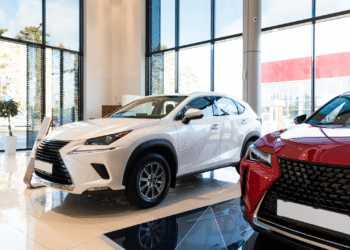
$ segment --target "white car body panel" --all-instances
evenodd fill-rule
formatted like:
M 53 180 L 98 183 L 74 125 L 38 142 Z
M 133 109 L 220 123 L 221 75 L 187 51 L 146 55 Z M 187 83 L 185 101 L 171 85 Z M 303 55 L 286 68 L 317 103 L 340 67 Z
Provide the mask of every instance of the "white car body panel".
M 51 139 L 67 141 L 76 140 L 85 140 L 91 138 L 108 135 L 114 132 L 111 131 L 127 131 L 133 129 L 137 129 L 145 127 L 152 126 L 156 125 L 160 123 L 160 119 L 140 119 L 118 118 L 109 118 L 111 119 L 99 118 L 101 119 L 96 119 L 85 121 L 80 122 L 76 122 L 64 125 L 58 128 L 52 132 L 47 136 L 47 139 Z
M 72 123 L 63 126 L 50 133 L 45 139 L 48 140 L 69 141 L 69 143 L 58 151 L 68 171 L 73 183 L 66 191 L 77 194 L 81 194 L 91 188 L 102 187 L 108 187 L 113 190 L 121 190 L 126 188 L 122 183 L 127 164 L 134 150 L 144 143 L 155 140 L 162 140 L 171 144 L 178 160 L 178 176 L 206 170 L 225 164 L 235 163 L 239 162 L 244 141 L 247 135 L 252 132 L 261 133 L 261 123 L 257 120 L 258 116 L 252 110 L 247 103 L 224 94 L 211 92 L 191 94 L 166 116 L 161 119 L 115 118 L 104 118 Z M 237 101 L 246 107 L 243 114 L 232 116 L 217 116 L 190 121 L 189 125 L 175 119 L 177 115 L 190 100 L 203 96 L 225 96 Z M 99 145 L 83 145 L 87 139 L 130 131 L 130 133 L 107 146 Z M 110 177 L 110 179 L 102 179 L 92 166 L 91 163 L 104 164 Z M 47 181 L 37 176 L 38 180 L 51 187 L 60 188 L 56 185 L 52 185 Z M 90 152 L 81 152 L 76 155 L 76 150 L 87 150 Z M 246 123 L 242 124 L 243 119 Z
M 220 156 L 220 129 L 216 130 L 210 128 L 215 124 L 219 124 L 214 116 L 210 118 L 204 118 L 197 120 L 193 120 L 188 124 L 184 124 L 180 121 L 176 121 L 176 126 L 178 131 L 178 135 L 179 163 L 180 175 L 185 174 L 212 167 L 218 165 L 218 161 Z

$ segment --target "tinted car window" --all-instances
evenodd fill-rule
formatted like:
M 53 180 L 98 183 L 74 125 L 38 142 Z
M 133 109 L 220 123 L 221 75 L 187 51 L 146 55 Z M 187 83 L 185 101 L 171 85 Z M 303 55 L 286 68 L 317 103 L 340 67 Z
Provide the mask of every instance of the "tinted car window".
M 236 101 L 234 101 L 238 108 L 239 114 L 242 114 L 244 112 L 245 108 L 243 105 Z
M 183 119 L 184 115 L 185 115 L 186 111 L 192 108 L 201 110 L 203 112 L 204 116 L 203 118 L 207 118 L 212 117 L 214 116 L 213 111 L 213 105 L 212 101 L 210 97 L 200 97 L 192 100 L 186 105 L 179 115 L 179 119 Z
M 350 99 L 349 99 L 345 97 L 340 97 L 333 100 L 314 115 L 307 121 L 308 124 L 317 125 L 342 125 L 340 126 L 350 125 Z
M 217 115 L 221 116 L 226 115 L 238 115 L 238 110 L 236 104 L 231 99 L 224 97 L 216 97 L 215 100 L 215 105 L 217 113 Z

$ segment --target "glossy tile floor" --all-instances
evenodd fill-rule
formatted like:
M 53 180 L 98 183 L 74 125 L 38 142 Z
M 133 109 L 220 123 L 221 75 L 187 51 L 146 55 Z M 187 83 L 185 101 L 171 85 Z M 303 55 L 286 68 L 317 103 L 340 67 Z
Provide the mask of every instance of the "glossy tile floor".
M 246 243 L 255 232 L 242 217 L 241 211 L 239 203 L 239 198 L 197 209 L 163 218 L 124 229 L 119 230 L 105 234 L 101 238 L 116 248 L 119 246 L 127 250 L 146 250 L 165 249 L 170 250 L 199 249 L 203 250 L 216 249 L 238 249 Z
M 26 168 L 29 152 L 17 152 L 16 156 L 7 156 L 0 152 L 0 250 L 27 249 L 114 249 L 100 238 L 99 235 L 180 213 L 207 206 L 239 197 L 241 188 L 237 184 L 239 180 L 239 176 L 234 168 L 230 167 L 186 178 L 179 180 L 176 189 L 171 189 L 166 199 L 157 207 L 145 210 L 139 210 L 129 205 L 123 196 L 84 196 L 74 195 L 48 188 L 27 189 L 23 182 L 23 178 Z
M 160 249 L 175 250 L 189 250 L 193 249 L 208 250 L 257 250 L 276 249 L 291 250 L 295 248 L 258 234 L 250 226 L 243 218 L 240 206 L 240 199 L 236 198 L 231 200 L 211 205 L 148 222 L 123 229 L 118 230 L 99 236 L 115 249 L 138 250 L 156 250 Z

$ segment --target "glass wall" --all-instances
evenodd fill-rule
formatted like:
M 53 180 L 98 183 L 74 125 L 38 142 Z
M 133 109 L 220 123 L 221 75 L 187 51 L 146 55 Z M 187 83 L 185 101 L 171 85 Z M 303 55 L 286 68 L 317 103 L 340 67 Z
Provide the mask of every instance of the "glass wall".
M 266 133 L 281 129 L 294 124 L 293 120 L 295 116 L 303 114 L 311 115 L 311 88 L 312 44 L 312 28 L 311 24 L 301 26 L 293 27 L 270 32 L 264 33 L 262 37 L 262 71 L 261 104 L 262 110 L 261 115 L 263 119 L 263 132 Z
M 210 68 L 211 48 L 210 44 L 206 44 L 201 46 L 184 49 L 179 51 L 179 93 L 189 93 L 197 91 L 210 91 Z
M 7 100 L 12 99 L 20 103 L 19 109 L 19 113 L 16 117 L 12 118 L 12 131 L 15 136 L 17 136 L 17 148 L 26 148 L 26 140 L 27 136 L 26 132 L 27 124 L 27 105 L 26 101 L 27 93 L 27 47 L 21 44 L 12 42 L 7 42 L 0 40 L 0 100 Z M 4 137 L 8 135 L 8 120 L 0 117 L 0 150 L 4 148 Z
M 261 0 L 262 14 L 262 39 L 261 48 L 262 52 L 261 79 L 263 134 L 294 125 L 293 120 L 295 116 L 303 114 L 309 115 L 316 109 L 335 96 L 350 90 L 350 33 L 347 29 L 350 25 L 350 0 Z M 242 99 L 242 75 L 243 59 L 242 34 L 243 0 L 148 0 L 148 45 L 147 56 L 149 77 L 147 84 L 148 94 L 178 93 L 188 93 L 196 91 L 213 91 L 224 92 Z
M 148 94 L 157 95 L 155 94 L 188 93 L 199 91 L 221 91 L 242 98 L 242 32 L 243 0 L 147 0 L 148 29 L 147 52 L 148 74 L 147 84 Z
M 20 40 L 27 40 L 36 43 L 42 43 L 42 23 L 43 25 L 42 14 L 43 4 L 42 0 L 2 0 L 0 3 L 0 37 L 5 37 L 12 38 Z
M 243 39 L 240 37 L 232 40 L 224 41 L 220 41 L 215 43 L 215 70 L 214 74 L 215 80 L 215 91 L 219 92 L 228 93 L 241 99 L 243 99 L 242 79 L 243 61 Z
M 180 45 L 184 45 L 191 44 L 203 41 L 210 40 L 211 36 L 211 0 L 180 0 L 179 20 L 180 24 L 179 30 L 180 34 Z M 164 0 L 160 2 L 165 2 Z
M 350 17 L 346 17 L 344 18 L 334 19 L 317 22 L 315 27 L 316 29 L 316 44 L 315 49 L 316 59 L 315 86 L 315 108 L 317 109 L 332 98 L 347 91 L 350 91 L 350 32 L 345 32 L 348 28 L 350 24 Z
M 82 87 L 81 68 L 82 56 L 81 45 L 82 41 L 80 24 L 82 20 L 81 12 L 83 0 L 5 0 L 0 2 L 0 97 L 3 101 L 12 99 L 20 102 L 20 113 L 12 119 L 13 132 L 17 137 L 17 149 L 32 148 L 41 124 L 44 115 L 53 117 L 53 129 L 65 123 L 76 121 L 82 118 L 81 99 L 80 95 Z M 0 151 L 4 149 L 4 138 L 8 135 L 7 122 L 0 118 Z
M 309 115 L 315 110 L 337 95 L 350 90 L 350 48 L 348 44 L 350 37 L 350 32 L 347 32 L 350 22 L 350 2 L 346 1 L 312 0 L 288 1 L 262 0 L 262 25 L 263 29 L 262 40 L 262 76 L 261 80 L 262 88 L 262 108 L 261 115 L 263 119 L 263 134 L 294 125 L 293 120 L 295 116 L 303 114 Z

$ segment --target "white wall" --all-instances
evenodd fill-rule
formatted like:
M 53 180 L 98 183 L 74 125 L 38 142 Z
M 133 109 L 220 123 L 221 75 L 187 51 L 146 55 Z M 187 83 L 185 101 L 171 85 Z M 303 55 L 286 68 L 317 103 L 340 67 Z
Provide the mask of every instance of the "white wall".
M 111 51 L 113 50 L 112 31 L 110 24 L 112 17 L 111 0 L 85 0 L 85 4 L 84 17 L 85 21 L 84 26 L 84 119 L 87 119 L 101 117 L 101 106 L 105 104 L 110 104 L 112 97 L 111 92 L 112 76 Z
M 113 12 L 114 20 L 117 32 L 113 33 L 113 42 L 116 47 L 113 52 L 113 62 L 116 67 L 114 67 L 113 77 L 115 84 L 113 84 L 113 99 L 114 103 L 122 103 L 122 94 L 133 95 L 144 95 L 145 91 L 145 46 L 146 40 L 145 33 L 146 25 L 145 0 L 114 0 L 114 10 Z
M 146 24 L 145 13 L 145 0 L 85 0 L 85 10 L 84 17 L 85 21 L 84 40 L 85 49 L 84 60 L 84 119 L 97 118 L 101 117 L 101 105 L 114 105 L 122 102 L 122 95 L 144 95 L 145 89 L 145 28 Z

